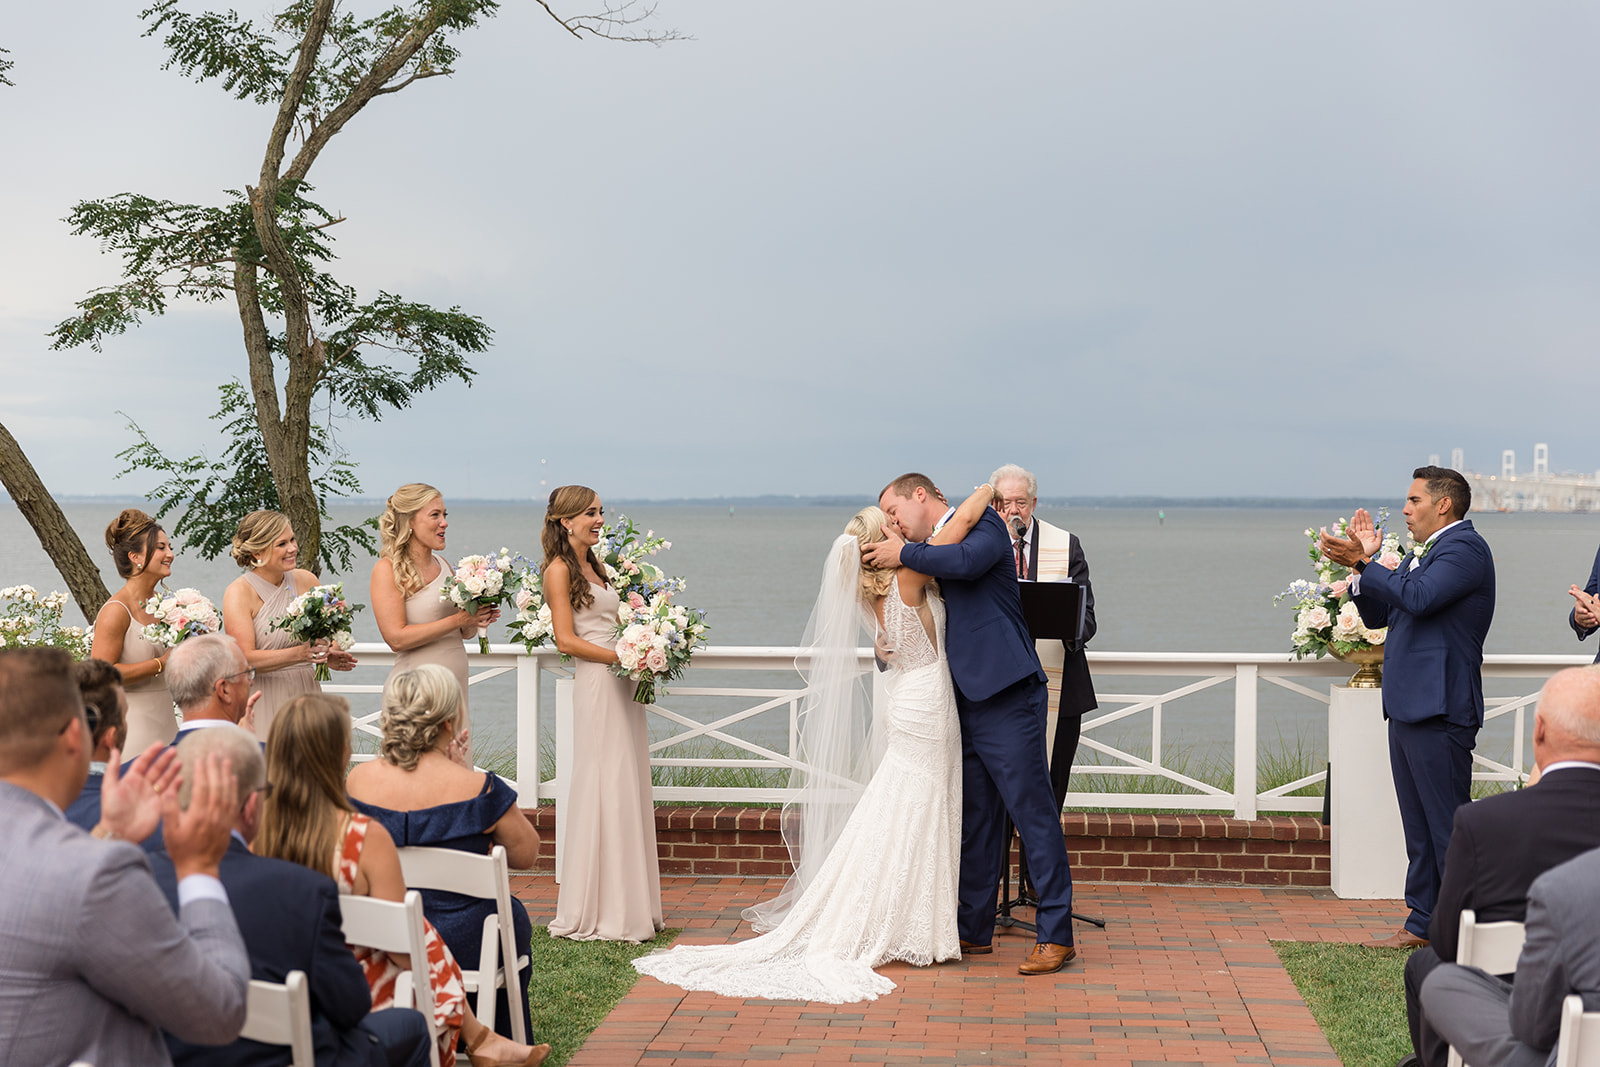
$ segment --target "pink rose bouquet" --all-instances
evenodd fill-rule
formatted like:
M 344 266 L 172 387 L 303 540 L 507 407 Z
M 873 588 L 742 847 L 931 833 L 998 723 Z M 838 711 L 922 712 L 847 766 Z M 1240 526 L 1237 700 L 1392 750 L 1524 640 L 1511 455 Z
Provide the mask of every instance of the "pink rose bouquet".
M 156 621 L 143 627 L 142 634 L 147 641 L 171 649 L 189 637 L 221 631 L 222 619 L 210 600 L 192 588 L 181 588 L 175 592 L 160 589 L 144 603 L 143 608 Z
M 615 674 L 638 682 L 633 699 L 642 704 L 654 703 L 660 684 L 681 676 L 689 665 L 694 651 L 704 646 L 706 627 L 702 610 L 673 605 L 671 592 L 661 592 L 648 598 L 637 590 L 623 595 L 616 632 L 619 664 L 613 668 Z
M 1290 637 L 1296 658 L 1312 655 L 1320 658 L 1332 652 L 1339 655 L 1383 645 L 1386 629 L 1370 629 L 1363 624 L 1351 597 L 1352 571 L 1326 557 L 1320 550 L 1319 530 L 1307 529 L 1304 534 L 1309 540 L 1308 556 L 1317 580 L 1298 579 L 1274 598 L 1274 602 L 1291 598 L 1296 610 L 1295 626 Z M 1373 562 L 1393 570 L 1399 566 L 1403 556 L 1398 535 L 1387 531 L 1388 510 L 1381 509 L 1377 521 L 1382 544 Z M 1347 536 L 1348 521 L 1342 518 L 1330 528 L 1336 536 Z

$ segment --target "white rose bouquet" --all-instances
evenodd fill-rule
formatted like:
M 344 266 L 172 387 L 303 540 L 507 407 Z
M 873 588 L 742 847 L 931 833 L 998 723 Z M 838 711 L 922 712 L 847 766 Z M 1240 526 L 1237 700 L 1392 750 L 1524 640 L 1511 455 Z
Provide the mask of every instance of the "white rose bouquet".
M 684 590 L 684 579 L 668 577 L 647 558 L 671 548 L 671 542 L 655 536 L 653 530 L 647 530 L 641 537 L 634 523 L 625 516 L 619 515 L 615 523 L 606 525 L 594 550 L 606 571 L 606 578 L 612 589 L 625 599 L 631 591 L 647 598 L 660 593 L 672 594 Z
M 1370 629 L 1364 625 L 1349 592 L 1352 570 L 1329 560 L 1320 550 L 1319 531 L 1309 528 L 1305 533 L 1309 540 L 1308 555 L 1317 580 L 1298 579 L 1273 599 L 1275 603 L 1287 598 L 1293 600 L 1297 620 L 1290 639 L 1297 659 L 1310 655 L 1320 658 L 1330 653 L 1341 655 L 1383 645 L 1387 629 Z M 1392 570 L 1397 569 L 1405 557 L 1398 535 L 1387 531 L 1388 509 L 1382 509 L 1376 519 L 1382 546 L 1373 563 Z M 1348 520 L 1342 518 L 1330 528 L 1336 536 L 1347 536 Z
M 510 602 L 518 586 L 517 559 L 504 546 L 496 556 L 470 555 L 462 558 L 441 589 L 441 599 L 473 615 L 484 607 L 494 607 Z M 480 652 L 489 653 L 487 627 L 480 627 L 478 633 Z
M 342 583 L 317 586 L 294 599 L 283 616 L 273 621 L 270 629 L 288 632 L 301 642 L 329 641 L 333 646 L 346 651 L 353 646 L 352 626 L 355 613 L 364 609 L 365 605 L 351 603 L 345 598 Z M 326 661 L 315 664 L 314 679 L 319 682 L 331 680 L 331 673 Z
M 550 609 L 545 601 L 542 586 L 542 579 L 537 565 L 531 563 L 518 575 L 518 587 L 512 598 L 512 604 L 517 610 L 516 616 L 508 626 L 508 632 L 512 640 L 519 642 L 530 651 L 551 642 L 553 637 Z
M 63 613 L 69 596 L 64 592 L 42 594 L 27 584 L 0 589 L 0 643 L 0 649 L 35 647 L 55 647 L 65 649 L 76 660 L 87 659 L 92 643 L 92 631 L 76 626 L 62 626 Z
M 171 649 L 189 637 L 221 631 L 222 619 L 210 600 L 192 588 L 181 588 L 175 592 L 160 589 L 146 601 L 142 608 L 157 621 L 142 627 L 142 634 L 145 640 Z
M 638 682 L 633 699 L 642 704 L 654 704 L 659 685 L 680 676 L 689 665 L 694 651 L 704 646 L 706 627 L 702 610 L 673 605 L 670 592 L 663 592 L 647 599 L 636 591 L 625 595 L 619 609 L 617 629 L 619 664 L 613 668 L 615 674 Z

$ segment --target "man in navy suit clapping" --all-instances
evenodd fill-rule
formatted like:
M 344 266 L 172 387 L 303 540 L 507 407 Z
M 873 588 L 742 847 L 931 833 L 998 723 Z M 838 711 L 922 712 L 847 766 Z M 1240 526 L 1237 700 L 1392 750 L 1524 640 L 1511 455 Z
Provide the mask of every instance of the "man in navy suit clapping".
M 1487 544 L 1465 517 L 1470 505 L 1470 487 L 1457 471 L 1433 466 L 1416 468 L 1403 512 L 1414 544 L 1413 553 L 1394 570 L 1371 565 L 1382 539 L 1366 509 L 1354 513 L 1346 540 L 1322 532 L 1321 548 L 1332 560 L 1356 570 L 1351 595 L 1367 628 L 1388 627 L 1382 699 L 1389 730 L 1390 760 L 1409 857 L 1404 896 L 1410 912 L 1400 932 L 1373 944 L 1380 947 L 1416 947 L 1427 944 L 1429 921 L 1438 897 L 1455 810 L 1469 800 L 1472 753 L 1484 713 L 1481 671 L 1484 641 L 1493 617 L 1495 586 L 1493 559 Z

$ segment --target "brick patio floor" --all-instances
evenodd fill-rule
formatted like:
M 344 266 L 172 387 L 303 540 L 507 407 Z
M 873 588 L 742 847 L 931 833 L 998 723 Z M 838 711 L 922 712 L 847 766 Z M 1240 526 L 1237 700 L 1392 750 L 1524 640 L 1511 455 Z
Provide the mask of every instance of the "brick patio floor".
M 1079 959 L 1057 975 L 1025 978 L 1015 971 L 1033 945 L 1027 932 L 1000 930 L 994 953 L 921 969 L 894 963 L 880 969 L 898 988 L 877 1001 L 846 1005 L 734 999 L 683 990 L 643 977 L 571 1061 L 574 1067 L 839 1064 L 1021 1065 L 1084 1061 L 1126 1067 L 1148 1064 L 1275 1064 L 1335 1067 L 1339 1063 L 1270 947 L 1269 940 L 1348 941 L 1394 932 L 1405 914 L 1399 901 L 1341 901 L 1326 890 L 1088 884 L 1077 886 L 1075 910 L 1109 920 L 1106 930 L 1075 923 Z M 750 935 L 739 910 L 773 893 L 782 881 L 738 878 L 663 878 L 663 904 L 668 925 L 684 928 L 684 943 L 718 943 Z M 526 902 L 535 925 L 553 918 L 556 888 L 550 876 L 513 877 L 513 890 Z

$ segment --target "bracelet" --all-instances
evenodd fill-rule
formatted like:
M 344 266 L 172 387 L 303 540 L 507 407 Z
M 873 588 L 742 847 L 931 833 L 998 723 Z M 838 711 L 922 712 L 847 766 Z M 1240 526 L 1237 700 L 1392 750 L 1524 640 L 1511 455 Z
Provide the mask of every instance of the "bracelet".
M 97 839 L 106 840 L 119 840 L 116 835 L 115 831 L 103 822 L 96 825 L 91 831 L 91 836 Z
M 160 657 L 156 657 L 155 661 L 157 665 L 155 673 L 156 675 L 160 675 L 164 669 L 164 662 Z

